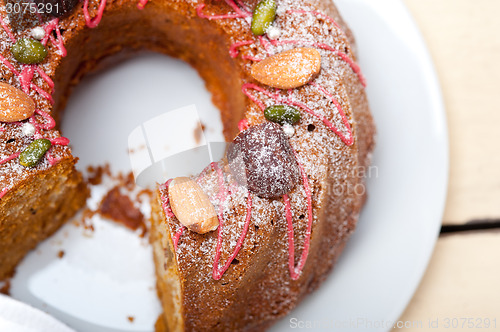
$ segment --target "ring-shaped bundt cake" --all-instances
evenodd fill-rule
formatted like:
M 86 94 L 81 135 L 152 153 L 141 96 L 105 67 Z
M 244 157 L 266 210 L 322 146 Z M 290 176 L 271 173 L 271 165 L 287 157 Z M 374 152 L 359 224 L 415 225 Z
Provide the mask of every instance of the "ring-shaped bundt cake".
M 0 9 L 0 148 L 0 279 L 7 277 L 27 252 L 55 231 L 83 205 L 88 193 L 66 140 L 57 129 L 57 122 L 71 90 L 84 75 L 141 50 L 146 49 L 183 59 L 198 70 L 221 113 L 225 136 L 230 143 L 225 159 L 209 165 L 198 177 L 172 179 L 159 186 L 152 208 L 151 240 L 156 265 L 158 293 L 165 312 L 157 321 L 157 330 L 222 331 L 260 331 L 288 312 L 307 294 L 316 288 L 332 268 L 354 228 L 366 196 L 359 170 L 367 166 L 374 143 L 374 126 L 364 91 L 365 82 L 356 61 L 353 37 L 330 0 L 150 0 L 83 0 L 56 0 L 58 13 L 39 15 L 30 21 L 12 13 L 12 2 L 3 0 Z

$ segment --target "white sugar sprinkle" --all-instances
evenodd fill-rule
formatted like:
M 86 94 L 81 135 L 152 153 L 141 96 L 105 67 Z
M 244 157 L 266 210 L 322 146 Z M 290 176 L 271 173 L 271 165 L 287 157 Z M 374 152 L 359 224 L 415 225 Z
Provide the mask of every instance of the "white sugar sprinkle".
M 281 30 L 278 28 L 274 26 L 272 26 L 267 29 L 267 37 L 272 40 L 275 40 L 279 38 L 281 34 Z
M 42 40 L 45 36 L 45 30 L 41 27 L 36 27 L 31 30 L 31 36 L 36 39 L 38 40 Z
M 24 123 L 22 127 L 22 131 L 23 135 L 27 136 L 31 136 L 35 134 L 35 129 L 34 125 L 28 122 L 26 123 Z
M 294 136 L 295 132 L 295 130 L 293 126 L 291 124 L 285 123 L 282 127 L 283 131 L 289 138 Z

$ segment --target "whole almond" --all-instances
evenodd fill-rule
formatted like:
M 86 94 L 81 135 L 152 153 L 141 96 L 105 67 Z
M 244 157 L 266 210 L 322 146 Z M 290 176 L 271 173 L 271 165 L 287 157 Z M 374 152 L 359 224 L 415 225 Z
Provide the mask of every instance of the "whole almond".
M 181 224 L 185 226 L 190 230 L 200 234 L 203 234 L 217 229 L 219 222 L 215 209 L 208 197 L 203 191 L 201 187 L 193 180 L 186 177 L 176 177 L 170 184 L 168 189 L 169 193 L 170 204 L 173 212 Z
M 12 86 L 12 85 L 0 82 L 0 122 L 15 122 L 24 120 L 30 117 L 34 114 L 35 110 L 35 104 L 33 100 L 23 91 Z
M 251 69 L 251 73 L 252 77 L 261 83 L 275 88 L 286 89 L 296 88 L 305 85 L 310 81 L 319 73 L 321 66 L 321 56 L 318 50 L 304 47 L 292 49 L 275 55 L 253 65 Z

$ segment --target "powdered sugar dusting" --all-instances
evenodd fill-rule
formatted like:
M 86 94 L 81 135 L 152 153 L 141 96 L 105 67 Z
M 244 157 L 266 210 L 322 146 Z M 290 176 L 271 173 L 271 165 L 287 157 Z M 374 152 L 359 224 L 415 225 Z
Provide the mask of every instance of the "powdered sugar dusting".
M 345 174 L 345 168 L 354 167 L 357 161 L 347 147 L 354 144 L 355 140 L 352 129 L 353 119 L 343 80 L 347 76 L 357 76 L 361 85 L 365 84 L 345 35 L 335 20 L 306 3 L 297 5 L 295 1 L 286 0 L 278 2 L 278 16 L 273 26 L 281 32 L 278 36 L 239 40 L 235 39 L 229 50 L 231 57 L 236 58 L 241 57 L 241 62 L 249 74 L 251 66 L 261 68 L 262 77 L 266 78 L 274 76 L 278 78 L 296 75 L 307 77 L 297 90 L 275 90 L 249 83 L 243 85 L 243 91 L 257 107 L 251 106 L 246 114 L 251 127 L 265 120 L 262 113 L 264 108 L 278 103 L 296 106 L 302 111 L 302 118 L 296 126 L 296 133 L 290 140 L 305 176 L 304 181 L 282 200 L 266 200 L 255 197 L 251 223 L 273 220 L 282 225 L 288 225 L 289 265 L 292 279 L 298 278 L 307 258 L 308 238 L 322 206 L 318 205 L 329 189 L 325 184 L 330 176 L 336 177 Z M 205 171 L 198 181 L 204 183 L 204 190 L 210 193 L 223 212 L 225 225 L 223 233 L 224 241 L 221 256 L 230 257 L 230 249 L 239 243 L 249 226 L 241 220 L 248 195 L 241 196 L 238 189 L 230 192 L 228 200 L 236 205 L 222 205 L 214 187 L 219 182 L 214 171 Z M 190 236 L 182 237 L 177 248 L 178 262 L 195 259 L 196 264 L 208 264 L 208 257 L 218 256 L 217 236 L 208 234 L 201 243 L 193 242 Z M 248 22 L 239 17 L 232 17 L 222 14 L 209 17 L 198 12 L 199 17 L 221 21 L 220 26 L 226 26 L 237 31 L 248 29 Z M 295 50 L 300 46 L 311 47 L 320 55 L 322 71 L 309 85 L 305 85 L 319 70 L 313 70 L 314 62 Z M 269 65 L 269 57 L 284 52 L 293 52 L 291 57 Z M 295 219 L 292 227 L 292 216 L 308 216 L 305 223 Z M 167 218 L 172 232 L 177 226 L 174 218 Z M 249 231 L 247 242 L 252 243 L 253 234 Z M 344 204 L 349 207 L 354 202 L 347 198 Z M 303 254 L 295 258 L 293 252 L 302 250 Z M 192 255 L 195 250 L 202 250 L 203 255 Z M 224 175 L 225 182 L 232 175 Z M 270 84 L 253 75 L 261 82 Z M 197 8 L 206 8 L 203 4 Z M 245 123 L 240 130 L 246 128 Z
M 0 188 L 4 195 L 18 183 L 56 164 L 64 158 L 70 156 L 70 151 L 68 147 L 69 140 L 60 136 L 59 132 L 54 130 L 55 122 L 50 115 L 53 101 L 51 93 L 53 92 L 54 84 L 50 76 L 54 74 L 52 66 L 47 62 L 39 65 L 24 65 L 17 62 L 9 51 L 13 43 L 19 38 L 31 34 L 30 30 L 14 33 L 10 30 L 8 17 L 2 17 L 0 35 L 0 72 L 5 82 L 25 92 L 35 103 L 36 113 L 26 120 L 21 122 L 0 123 L 0 160 L 4 160 L 0 164 Z M 19 165 L 17 157 L 34 139 L 45 138 L 50 140 L 53 145 L 42 160 L 34 168 L 29 168 Z M 59 28 L 59 19 L 50 20 L 44 27 L 45 35 L 41 42 L 49 49 L 55 59 L 67 55 L 63 43 L 64 41 Z M 1 95 L 3 104 L 19 107 L 19 99 Z M 24 125 L 30 123 L 35 130 L 23 130 Z M 1 114 L 8 111 L 7 107 L 0 110 Z M 56 37 L 52 36 L 54 31 Z M 4 38 L 5 34 L 9 38 Z
M 189 231 L 180 224 L 169 208 L 167 185 L 159 186 L 166 218 L 158 231 L 168 233 L 174 242 L 176 262 L 181 273 L 199 288 L 194 295 L 183 299 L 186 306 L 198 307 L 200 298 L 205 300 L 204 310 L 220 312 L 234 304 L 234 298 L 223 296 L 228 284 L 244 283 L 248 270 L 262 269 L 258 273 L 271 275 L 272 271 L 285 271 L 272 280 L 263 279 L 251 284 L 272 307 L 263 313 L 276 317 L 287 311 L 295 301 L 296 287 L 292 278 L 299 277 L 302 265 L 306 271 L 308 266 L 301 257 L 307 256 L 308 237 L 314 240 L 319 220 L 343 218 L 329 236 L 335 240 L 342 239 L 350 230 L 349 218 L 359 211 L 359 198 L 332 192 L 332 188 L 357 182 L 348 174 L 358 163 L 356 152 L 356 125 L 349 97 L 362 91 L 363 78 L 355 61 L 355 56 L 345 34 L 336 22 L 307 1 L 279 0 L 276 21 L 272 24 L 281 33 L 254 37 L 249 31 L 251 9 L 247 1 L 239 0 L 212 1 L 188 0 L 168 1 L 188 9 L 188 14 L 202 16 L 220 32 L 229 35 L 227 50 L 241 70 L 247 106 L 246 121 L 241 122 L 241 130 L 265 121 L 261 108 L 278 103 L 288 103 L 300 109 L 303 118 L 294 126 L 295 134 L 289 140 L 306 177 L 287 194 L 288 205 L 284 198 L 264 199 L 252 194 L 237 182 L 227 167 L 227 160 L 211 166 L 195 179 L 209 196 L 223 222 L 220 230 L 201 235 Z M 254 64 L 274 55 L 299 47 L 315 48 L 321 57 L 321 70 L 311 83 L 294 90 L 280 90 L 258 85 L 249 75 Z M 57 35 L 47 43 L 51 59 L 36 69 L 24 67 L 14 62 L 7 51 L 12 43 L 7 32 L 0 30 L 0 72 L 6 82 L 26 90 L 37 103 L 37 109 L 50 115 L 52 86 L 49 78 L 54 76 L 55 65 L 62 54 L 57 41 L 64 41 L 64 35 Z M 41 169 L 50 167 L 50 162 L 69 155 L 69 148 L 58 145 L 33 169 L 27 169 L 19 165 L 15 158 L 0 165 L 0 197 L 20 180 Z M 0 123 L 0 161 L 20 151 L 34 138 L 22 134 L 22 124 Z M 74 21 L 63 19 L 63 26 L 67 31 L 88 22 L 97 23 L 104 0 L 86 1 L 89 8 L 88 17 L 77 16 Z M 56 142 L 65 143 L 50 126 L 52 120 L 39 111 L 29 123 L 40 123 L 39 134 Z M 293 235 L 287 227 L 287 209 L 292 217 Z M 166 248 L 166 238 L 161 238 L 161 245 Z M 252 308 L 247 308 L 248 315 L 252 315 Z M 255 315 L 256 320 L 264 317 Z

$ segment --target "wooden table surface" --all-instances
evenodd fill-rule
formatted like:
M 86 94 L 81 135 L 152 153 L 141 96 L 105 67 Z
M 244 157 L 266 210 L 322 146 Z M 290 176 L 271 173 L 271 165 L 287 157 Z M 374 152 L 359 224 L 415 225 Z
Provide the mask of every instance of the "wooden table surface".
M 450 178 L 442 231 L 428 268 L 416 293 L 397 324 L 402 330 L 419 331 L 470 331 L 476 329 L 486 331 L 500 331 L 500 0 L 404 0 L 423 35 L 434 61 L 441 85 L 447 113 L 450 145 Z

